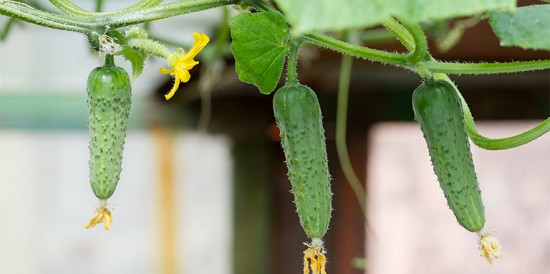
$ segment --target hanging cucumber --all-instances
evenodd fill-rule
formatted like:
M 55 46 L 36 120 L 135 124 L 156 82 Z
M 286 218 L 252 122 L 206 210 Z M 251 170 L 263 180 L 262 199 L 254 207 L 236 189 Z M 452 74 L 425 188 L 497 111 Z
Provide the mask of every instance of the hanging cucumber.
M 478 233 L 482 239 L 494 239 L 492 235 L 481 231 L 485 224 L 485 218 L 484 207 L 470 149 L 469 141 L 466 132 L 461 102 L 457 91 L 451 83 L 441 80 L 428 79 L 413 92 L 413 108 L 416 119 L 419 123 L 427 143 L 430 157 L 441 188 L 447 201 L 448 205 L 453 212 L 459 224 L 469 231 Z M 484 252 L 482 243 L 482 255 L 491 261 Z M 501 249 L 498 245 L 498 254 Z
M 90 155 L 89 163 L 90 175 L 90 183 L 95 196 L 100 199 L 101 204 L 96 213 L 85 227 L 88 228 L 100 223 L 104 224 L 105 229 L 109 229 L 111 222 L 111 213 L 106 207 L 106 200 L 112 196 L 120 179 L 122 156 L 131 104 L 131 84 L 129 76 L 124 69 L 115 66 L 112 55 L 108 55 L 104 66 L 96 68 L 89 74 L 87 85 L 89 113 L 90 139 L 89 149 Z
M 454 213 L 460 225 L 472 232 L 480 231 L 485 223 L 484 208 L 470 150 L 464 122 L 460 100 L 451 84 L 445 81 L 439 80 L 427 80 L 414 91 L 413 98 L 413 108 L 416 119 L 420 125 L 427 143 L 434 169 L 449 206 Z
M 309 87 L 295 83 L 288 84 L 276 91 L 273 101 L 274 114 L 280 131 L 281 142 L 285 156 L 295 204 L 301 225 L 308 237 L 313 240 L 304 254 L 304 273 L 309 273 L 309 263 L 314 274 L 325 273 L 325 265 L 326 261 L 322 238 L 328 230 L 332 207 L 331 203 L 332 197 L 325 140 L 321 111 L 318 100 L 315 94 Z

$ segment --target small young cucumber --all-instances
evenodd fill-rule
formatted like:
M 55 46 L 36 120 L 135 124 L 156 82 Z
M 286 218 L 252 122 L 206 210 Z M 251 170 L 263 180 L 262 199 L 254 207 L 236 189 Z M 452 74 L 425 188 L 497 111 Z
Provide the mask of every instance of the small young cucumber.
M 309 87 L 298 84 L 287 84 L 275 93 L 273 103 L 275 118 L 280 131 L 281 142 L 284 152 L 296 208 L 298 213 L 301 225 L 308 237 L 314 239 L 320 239 L 326 234 L 331 216 L 332 207 L 331 203 L 332 197 L 324 132 L 321 112 L 318 100 L 315 94 Z
M 90 183 L 95 196 L 103 200 L 112 196 L 115 190 L 120 177 L 121 170 L 122 156 L 131 104 L 131 84 L 129 76 L 124 69 L 114 66 L 114 64 L 108 62 L 105 66 L 95 68 L 89 75 L 87 84 L 89 113 L 90 141 L 89 147 L 90 157 L 89 163 L 90 179 Z
M 415 117 L 419 123 L 427 143 L 434 170 L 449 206 L 461 226 L 472 232 L 477 232 L 481 230 L 485 223 L 484 207 L 474 167 L 468 139 L 466 132 L 461 103 L 454 86 L 443 80 L 428 79 L 415 90 L 412 98 Z

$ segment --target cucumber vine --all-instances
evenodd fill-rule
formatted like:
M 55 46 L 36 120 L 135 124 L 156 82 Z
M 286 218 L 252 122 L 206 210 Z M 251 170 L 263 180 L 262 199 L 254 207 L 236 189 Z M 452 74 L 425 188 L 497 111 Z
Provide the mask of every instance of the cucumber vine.
M 415 112 L 425 134 L 432 158 L 443 190 L 460 223 L 469 230 L 479 232 L 482 255 L 490 262 L 500 254 L 500 246 L 492 234 L 482 231 L 485 217 L 463 208 L 483 209 L 483 204 L 478 196 L 475 205 L 469 203 L 467 198 L 448 195 L 455 190 L 455 178 L 470 179 L 459 183 L 471 190 L 469 194 L 479 195 L 467 138 L 479 147 L 490 150 L 508 149 L 523 145 L 550 131 L 550 117 L 527 132 L 505 138 L 491 139 L 478 132 L 468 105 L 448 75 L 514 73 L 550 69 L 550 59 L 514 62 L 470 63 L 440 61 L 430 56 L 426 33 L 421 24 L 429 21 L 448 20 L 463 16 L 473 16 L 471 20 L 458 23 L 456 30 L 443 40 L 445 50 L 455 44 L 466 28 L 486 17 L 503 44 L 530 49 L 550 50 L 550 39 L 537 34 L 550 29 L 550 23 L 543 16 L 550 11 L 550 4 L 516 8 L 514 0 L 500 0 L 481 2 L 471 5 L 472 0 L 459 1 L 434 12 L 431 3 L 437 5 L 436 0 L 387 0 L 382 2 L 343 0 L 334 6 L 334 0 L 206 0 L 184 1 L 141 0 L 127 7 L 113 11 L 103 11 L 104 0 L 97 0 L 93 11 L 87 10 L 68 0 L 48 0 L 58 11 L 49 11 L 30 1 L 0 0 L 0 14 L 9 17 L 0 33 L 0 41 L 5 40 L 17 20 L 49 28 L 80 33 L 88 37 L 90 47 L 105 56 L 106 65 L 95 70 L 90 86 L 90 113 L 97 119 L 92 121 L 92 136 L 104 138 L 92 140 L 91 167 L 92 186 L 100 202 L 100 208 L 87 227 L 103 222 L 108 230 L 112 220 L 110 211 L 105 208 L 106 201 L 113 193 L 117 184 L 126 125 L 113 131 L 115 119 L 127 121 L 130 105 L 130 82 L 123 69 L 114 66 L 113 55 L 124 56 L 132 65 L 134 80 L 141 75 L 147 56 L 162 57 L 171 68 L 159 68 L 159 72 L 174 77 L 174 85 L 164 98 L 170 99 L 183 83 L 189 81 L 193 67 L 204 60 L 205 64 L 213 64 L 223 55 L 233 55 L 237 74 L 242 82 L 256 85 L 264 95 L 276 90 L 286 61 L 286 85 L 275 94 L 274 109 L 280 129 L 298 214 L 304 231 L 312 240 L 304 254 L 304 273 L 325 274 L 326 256 L 321 238 L 327 231 L 332 209 L 330 183 L 320 108 L 314 92 L 300 83 L 297 70 L 300 45 L 306 43 L 343 54 L 338 98 L 336 144 L 341 166 L 366 218 L 367 214 L 365 191 L 351 165 L 345 141 L 348 92 L 353 57 L 394 66 L 417 73 L 424 82 L 419 88 L 426 96 L 416 95 Z M 149 22 L 230 5 L 239 7 L 242 12 L 230 19 L 226 8 L 223 23 L 230 25 L 221 28 L 215 43 L 208 50 L 209 37 L 202 33 L 193 33 L 194 45 L 169 52 L 167 45 L 173 44 L 173 37 L 161 38 L 148 33 Z M 438 123 L 448 120 L 463 146 L 452 152 L 464 159 L 462 166 L 468 166 L 468 176 L 450 168 L 454 158 L 445 152 L 445 140 L 432 140 L 436 134 L 445 135 L 447 131 L 436 132 L 430 125 L 435 112 L 427 116 L 419 111 L 429 108 L 427 97 L 438 96 L 434 89 L 443 90 L 446 101 L 439 101 L 439 106 L 447 104 L 454 112 L 444 110 Z M 406 49 L 405 54 L 370 48 L 369 41 L 398 40 Z M 125 116 L 119 118 L 103 113 L 114 106 L 104 98 L 105 94 L 113 97 L 125 95 L 124 109 Z M 123 79 L 124 94 L 100 81 L 99 72 Z M 105 179 L 105 162 L 116 161 L 117 170 L 110 170 L 110 180 Z M 208 100 L 206 106 L 201 128 L 208 123 L 210 107 Z M 109 143 L 117 154 L 116 160 L 104 151 Z M 519 28 L 503 29 L 504 22 L 518 22 Z M 347 32 L 354 28 L 355 42 L 346 41 Z M 205 74 L 215 80 L 216 70 L 207 67 Z M 203 85 L 206 95 L 213 85 Z M 99 125 L 106 130 L 97 135 Z M 94 107 L 101 102 L 102 112 Z M 110 135 L 118 142 L 111 145 Z M 384 29 L 368 29 L 379 25 Z M 337 38 L 342 31 L 345 39 Z M 231 34 L 231 52 L 228 45 Z

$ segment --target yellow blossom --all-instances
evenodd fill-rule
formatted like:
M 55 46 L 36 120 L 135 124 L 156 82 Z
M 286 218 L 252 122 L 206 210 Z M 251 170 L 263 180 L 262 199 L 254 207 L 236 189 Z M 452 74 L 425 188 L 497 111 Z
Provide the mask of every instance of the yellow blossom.
M 169 100 L 175 93 L 179 86 L 180 81 L 184 83 L 188 82 L 191 76 L 189 72 L 193 67 L 199 63 L 199 62 L 193 59 L 209 42 L 209 38 L 206 34 L 193 33 L 194 38 L 195 42 L 187 54 L 182 48 L 178 48 L 175 52 L 168 55 L 167 58 L 168 63 L 171 68 L 170 69 L 160 68 L 160 72 L 164 74 L 169 74 L 174 77 L 174 85 L 172 89 L 165 95 L 166 100 Z
M 310 274 L 310 267 L 313 274 L 327 274 L 325 269 L 326 263 L 326 257 L 322 239 L 313 239 L 311 244 L 305 244 L 309 247 L 304 251 L 304 263 L 303 274 Z
M 105 200 L 101 200 L 101 204 L 100 205 L 97 209 L 95 214 L 94 215 L 84 227 L 87 229 L 99 224 L 103 223 L 105 230 L 109 230 L 112 222 L 112 218 L 110 210 L 106 207 Z
M 480 238 L 479 242 L 480 255 L 484 257 L 491 266 L 492 264 L 493 259 L 497 259 L 501 257 L 501 246 L 497 239 L 494 235 L 489 232 L 483 232 L 478 234 Z

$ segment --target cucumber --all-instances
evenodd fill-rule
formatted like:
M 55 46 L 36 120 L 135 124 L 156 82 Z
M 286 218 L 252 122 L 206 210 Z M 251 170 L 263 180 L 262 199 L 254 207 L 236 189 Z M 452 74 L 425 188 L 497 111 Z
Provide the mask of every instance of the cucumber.
M 329 173 L 325 139 L 321 112 L 318 100 L 315 94 L 309 87 L 299 84 L 287 84 L 275 93 L 273 103 L 275 118 L 280 131 L 281 142 L 285 156 L 295 204 L 301 225 L 308 237 L 314 239 L 320 239 L 327 233 L 331 216 L 332 206 L 332 193 L 330 187 L 330 177 Z
M 90 183 L 93 191 L 96 197 L 103 200 L 111 197 L 115 191 L 117 185 L 120 178 L 123 148 L 125 140 L 131 104 L 131 84 L 129 76 L 124 69 L 117 67 L 111 62 L 107 62 L 105 66 L 95 68 L 89 75 L 87 85 L 89 113 L 90 140 L 89 147 L 90 158 L 89 161 Z
M 485 223 L 484 207 L 466 132 L 461 103 L 458 93 L 453 85 L 443 80 L 428 79 L 415 90 L 412 97 L 414 114 L 420 126 L 427 144 L 433 167 L 448 204 L 459 224 L 469 231 L 478 232 L 482 229 Z

